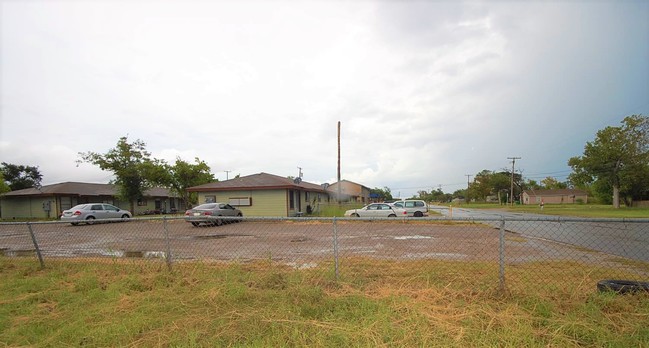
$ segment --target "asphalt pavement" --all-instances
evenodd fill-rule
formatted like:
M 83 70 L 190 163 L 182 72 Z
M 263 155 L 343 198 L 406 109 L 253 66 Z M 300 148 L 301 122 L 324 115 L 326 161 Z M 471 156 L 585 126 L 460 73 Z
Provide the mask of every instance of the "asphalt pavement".
M 598 251 L 625 258 L 649 262 L 649 219 L 604 219 L 569 217 L 478 209 L 472 209 L 444 206 L 430 206 L 431 210 L 441 213 L 445 217 L 450 219 L 483 221 L 485 223 L 496 227 L 500 226 L 500 220 L 505 219 L 505 230 L 526 236 L 568 244 Z

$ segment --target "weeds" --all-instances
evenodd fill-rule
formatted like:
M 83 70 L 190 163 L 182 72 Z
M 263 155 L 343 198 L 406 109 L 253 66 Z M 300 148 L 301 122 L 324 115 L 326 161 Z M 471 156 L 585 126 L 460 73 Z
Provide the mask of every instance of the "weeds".
M 517 346 L 534 347 L 557 346 L 645 346 L 649 344 L 649 296 L 642 294 L 626 296 L 597 292 L 594 285 L 602 273 L 598 270 L 568 263 L 519 265 L 508 272 L 507 292 L 496 290 L 497 272 L 491 263 L 433 261 L 411 263 L 403 261 L 383 261 L 363 258 L 346 260 L 340 267 L 347 267 L 342 279 L 335 281 L 328 264 L 300 270 L 268 260 L 246 263 L 183 263 L 175 265 L 171 273 L 162 265 L 143 262 L 97 262 L 51 261 L 44 271 L 26 259 L 0 257 L 0 342 L 8 346 L 58 347 L 63 346 L 238 346 L 242 347 L 277 346 L 429 346 L 452 347 L 479 346 Z M 547 269 L 560 270 L 558 274 L 548 274 Z

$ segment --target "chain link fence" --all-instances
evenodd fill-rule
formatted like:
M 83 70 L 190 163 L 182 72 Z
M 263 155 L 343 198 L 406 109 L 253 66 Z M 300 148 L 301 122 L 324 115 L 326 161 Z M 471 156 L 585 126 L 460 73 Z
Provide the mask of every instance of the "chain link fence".
M 183 217 L 151 217 L 74 226 L 60 222 L 0 223 L 0 256 L 6 260 L 30 258 L 45 268 L 58 260 L 133 262 L 172 268 L 178 264 L 223 264 L 264 262 L 290 269 L 316 273 L 327 279 L 344 280 L 361 272 L 377 272 L 388 279 L 393 271 L 402 274 L 415 270 L 429 275 L 431 280 L 453 277 L 469 278 L 476 287 L 505 289 L 515 287 L 529 290 L 539 283 L 555 283 L 570 279 L 579 282 L 607 279 L 623 279 L 642 281 L 649 279 L 649 219 L 525 218 L 396 218 L 389 219 L 337 218 L 268 218 L 246 217 L 235 220 L 224 217 L 195 226 Z

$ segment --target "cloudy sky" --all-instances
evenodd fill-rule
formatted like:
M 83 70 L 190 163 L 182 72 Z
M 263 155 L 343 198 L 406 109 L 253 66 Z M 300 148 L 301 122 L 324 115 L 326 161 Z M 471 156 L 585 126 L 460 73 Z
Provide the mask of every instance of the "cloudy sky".
M 538 180 L 551 176 L 563 181 L 569 173 L 568 158 L 579 155 L 600 128 L 618 125 L 625 115 L 649 113 L 649 1 L 448 2 L 444 1 L 115 1 L 0 1 L 0 161 L 40 167 L 44 184 L 72 181 L 108 183 L 112 175 L 89 164 L 76 165 L 79 152 L 108 152 L 122 136 L 143 140 L 154 157 L 173 162 L 177 156 L 189 162 L 196 157 L 207 162 L 218 179 L 265 172 L 283 176 L 296 176 L 300 166 L 307 182 L 335 182 L 337 169 L 337 121 L 341 121 L 342 177 L 372 187 L 389 187 L 396 197 L 440 187 L 447 193 L 466 187 L 468 174 L 511 167 L 508 157 L 520 157 L 515 166 L 527 178 Z

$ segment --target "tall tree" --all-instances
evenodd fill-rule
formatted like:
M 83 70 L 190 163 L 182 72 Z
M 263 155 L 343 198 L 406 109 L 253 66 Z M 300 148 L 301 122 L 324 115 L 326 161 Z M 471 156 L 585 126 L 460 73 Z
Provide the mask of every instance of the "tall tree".
M 544 189 L 565 189 L 567 188 L 567 184 L 562 182 L 559 182 L 556 178 L 552 177 L 546 177 L 545 179 L 541 180 L 541 184 Z
M 90 163 L 98 166 L 103 170 L 112 172 L 115 176 L 114 182 L 119 188 L 119 194 L 121 198 L 130 202 L 131 207 L 131 211 L 134 211 L 134 202 L 138 199 L 142 198 L 146 190 L 168 179 L 164 169 L 164 162 L 156 159 L 152 159 L 150 153 L 146 151 L 146 144 L 142 141 L 138 139 L 129 144 L 128 137 L 121 137 L 117 143 L 116 147 L 104 154 L 93 152 L 78 153 L 82 162 Z
M 169 167 L 169 178 L 168 187 L 179 196 L 186 206 L 197 203 L 197 197 L 196 193 L 191 193 L 187 192 L 187 188 L 204 184 L 216 181 L 213 174 L 211 173 L 210 168 L 206 163 L 198 158 L 195 158 L 195 164 L 189 163 L 177 157 L 175 164 Z
M 587 142 L 582 156 L 572 157 L 568 162 L 573 170 L 569 177 L 570 181 L 576 186 L 591 186 L 600 195 L 612 196 L 612 203 L 615 208 L 619 208 L 621 195 L 628 204 L 632 200 L 648 195 L 649 186 L 649 120 L 646 116 L 638 115 L 624 117 L 621 127 L 607 127 L 597 132 L 595 140 L 591 142 Z
M 386 186 L 383 189 L 379 188 L 370 189 L 370 194 L 374 194 L 381 200 L 391 200 L 393 199 L 390 188 Z
M 2 165 L 0 168 L 3 178 L 3 182 L 13 191 L 28 188 L 36 188 L 40 187 L 42 179 L 42 175 L 37 167 L 33 166 L 19 165 L 10 164 L 2 161 Z
M 0 194 L 5 193 L 11 191 L 11 189 L 4 179 L 4 175 L 2 171 L 0 171 Z

